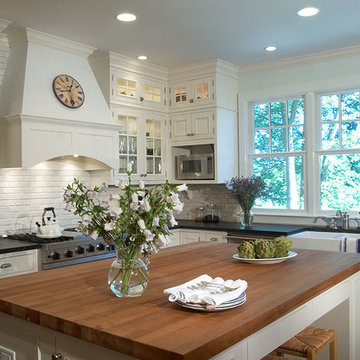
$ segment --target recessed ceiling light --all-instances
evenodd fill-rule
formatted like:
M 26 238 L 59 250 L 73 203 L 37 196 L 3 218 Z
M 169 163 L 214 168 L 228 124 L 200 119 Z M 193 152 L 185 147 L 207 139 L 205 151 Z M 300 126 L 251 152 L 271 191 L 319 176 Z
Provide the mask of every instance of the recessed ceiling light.
M 143 55 L 141 55 L 137 57 L 137 59 L 142 60 L 147 60 L 147 56 Z
M 304 17 L 308 17 L 313 16 L 319 13 L 319 9 L 314 7 L 307 7 L 302 9 L 298 11 L 297 10 L 297 15 Z
M 116 16 L 118 17 L 116 17 L 119 21 L 126 22 L 131 22 L 135 20 L 136 20 L 136 16 L 134 14 L 128 13 L 122 13 Z
M 266 51 L 271 52 L 277 50 L 277 47 L 275 46 L 267 46 L 265 49 Z

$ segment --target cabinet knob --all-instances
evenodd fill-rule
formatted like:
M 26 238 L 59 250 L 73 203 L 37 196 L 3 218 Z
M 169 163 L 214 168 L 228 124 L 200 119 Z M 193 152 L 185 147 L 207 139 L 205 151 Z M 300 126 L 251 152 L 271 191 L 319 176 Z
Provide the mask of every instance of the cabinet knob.
M 189 103 L 194 103 L 194 99 L 189 99 Z
M 10 263 L 5 263 L 0 266 L 1 269 L 5 269 L 10 267 L 13 265 Z
M 210 238 L 210 241 L 214 241 L 212 242 L 218 241 L 218 239 L 214 237 Z
M 61 353 L 53 353 L 51 359 L 54 360 L 63 360 L 63 357 Z

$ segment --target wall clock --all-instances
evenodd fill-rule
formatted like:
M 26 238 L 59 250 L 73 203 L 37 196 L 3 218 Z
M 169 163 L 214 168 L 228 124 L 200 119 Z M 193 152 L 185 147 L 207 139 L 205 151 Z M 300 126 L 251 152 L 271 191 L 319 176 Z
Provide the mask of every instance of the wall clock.
M 53 81 L 53 90 L 56 97 L 61 103 L 67 107 L 72 108 L 78 108 L 84 103 L 85 95 L 83 90 L 80 84 L 72 77 L 68 75 L 64 74 L 60 74 L 55 77 Z

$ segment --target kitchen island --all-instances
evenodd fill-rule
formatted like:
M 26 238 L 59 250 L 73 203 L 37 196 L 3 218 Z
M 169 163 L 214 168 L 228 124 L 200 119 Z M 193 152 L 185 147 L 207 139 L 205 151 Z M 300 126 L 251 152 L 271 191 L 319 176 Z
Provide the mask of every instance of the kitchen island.
M 360 351 L 360 343 L 355 341 L 360 335 L 360 314 L 358 304 L 360 297 L 360 258 L 358 254 L 305 250 L 297 250 L 298 256 L 282 263 L 270 265 L 245 264 L 231 257 L 236 251 L 236 244 L 195 243 L 164 250 L 152 257 L 150 267 L 150 284 L 142 297 L 128 299 L 117 299 L 106 285 L 107 272 L 112 260 L 108 259 L 0 280 L 0 347 L 15 351 L 18 344 L 23 343 L 27 346 L 26 359 L 60 359 L 60 353 L 67 359 L 129 359 L 134 358 L 147 360 L 164 359 L 200 360 L 205 359 L 260 359 L 283 342 L 344 302 L 349 310 L 348 317 L 342 320 L 348 324 L 349 334 L 349 360 L 355 360 Z M 227 311 L 207 313 L 188 310 L 168 301 L 168 297 L 162 293 L 164 289 L 184 282 L 204 273 L 229 279 L 241 278 L 248 281 L 247 300 L 242 306 Z M 22 359 L 20 350 L 15 359 Z

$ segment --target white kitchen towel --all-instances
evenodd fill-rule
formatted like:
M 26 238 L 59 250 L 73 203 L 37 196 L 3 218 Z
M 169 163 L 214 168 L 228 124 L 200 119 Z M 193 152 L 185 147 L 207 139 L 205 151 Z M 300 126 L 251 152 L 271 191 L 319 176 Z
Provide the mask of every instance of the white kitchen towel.
M 343 252 L 349 252 L 356 253 L 360 253 L 360 238 L 352 237 L 343 237 L 341 241 L 340 247 L 340 251 Z
M 170 294 L 169 299 L 170 302 L 178 301 L 184 303 L 189 303 L 206 304 L 210 307 L 217 307 L 223 303 L 238 298 L 247 288 L 247 281 L 239 279 L 235 281 L 231 280 L 224 280 L 220 277 L 212 278 L 208 275 L 204 274 L 181 285 L 170 288 L 164 290 L 164 293 Z
M 183 284 L 163 290 L 164 294 L 170 294 L 169 301 L 173 302 L 178 301 L 185 303 L 191 302 L 192 303 L 201 303 L 203 298 L 205 294 L 203 290 L 199 289 L 196 292 L 192 287 L 193 285 L 198 284 L 204 281 L 208 282 L 214 280 L 208 275 L 204 274 Z

